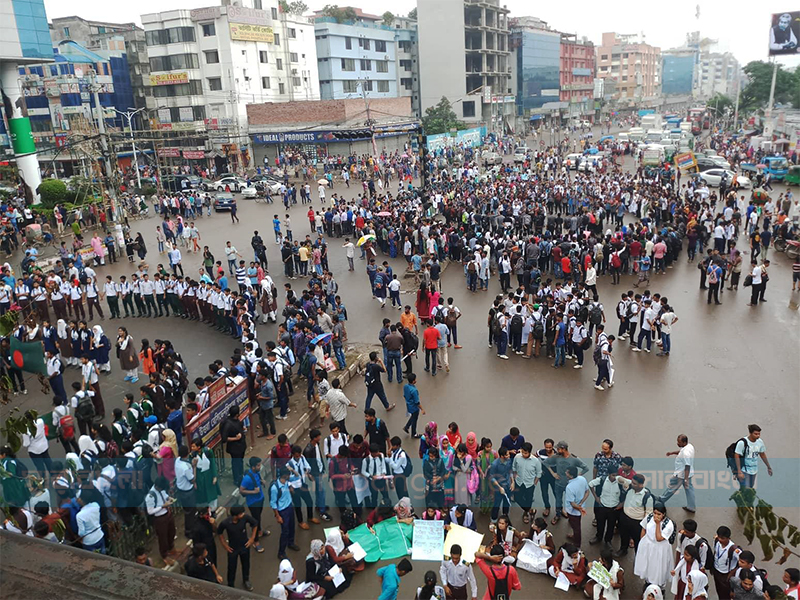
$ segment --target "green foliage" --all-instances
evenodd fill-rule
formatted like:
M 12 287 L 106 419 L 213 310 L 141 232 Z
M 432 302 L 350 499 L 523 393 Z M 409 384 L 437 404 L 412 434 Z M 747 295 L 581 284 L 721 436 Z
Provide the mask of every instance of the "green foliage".
M 39 186 L 37 190 L 41 198 L 42 204 L 48 208 L 52 208 L 57 204 L 65 200 L 67 193 L 67 186 L 63 181 L 56 179 L 45 179 Z
M 438 134 L 447 132 L 452 128 L 461 129 L 465 128 L 465 124 L 458 120 L 456 113 L 452 110 L 452 104 L 443 96 L 437 105 L 426 109 L 425 114 L 422 120 L 425 133 L 429 135 Z
M 743 526 L 743 534 L 750 545 L 757 539 L 764 556 L 764 561 L 771 561 L 777 552 L 781 553 L 777 564 L 784 564 L 790 556 L 800 557 L 797 551 L 792 548 L 800 547 L 800 531 L 796 525 L 790 524 L 788 519 L 775 513 L 773 507 L 762 499 L 758 498 L 756 490 L 751 488 L 745 488 L 734 493 L 731 497 L 737 507 L 737 515 Z
M 336 4 L 330 5 L 330 4 L 323 7 L 321 14 L 333 18 L 338 23 L 350 21 L 354 21 L 358 18 L 355 9 L 349 6 L 341 8 Z
M 394 14 L 389 11 L 385 11 L 382 16 L 383 20 L 383 24 L 387 26 L 392 26 L 396 18 Z
M 757 110 L 765 108 L 769 99 L 773 68 L 773 64 L 763 61 L 752 61 L 743 68 L 750 82 L 742 90 L 740 101 L 740 106 L 746 110 Z M 800 108 L 800 73 L 786 71 L 778 64 L 774 99 L 775 103 L 793 103 L 796 108 Z
M 417 8 L 415 7 L 408 13 L 407 18 L 415 20 L 417 20 Z
M 0 165 L 0 181 L 14 182 L 15 184 L 17 181 L 17 168 L 13 165 Z
M 155 186 L 149 185 L 145 185 L 141 188 L 136 188 L 136 194 L 144 196 L 148 198 L 157 193 Z
M 296 0 L 292 2 L 288 2 L 287 0 L 280 0 L 279 4 L 281 12 L 290 15 L 301 15 L 308 11 L 308 7 L 306 3 L 301 0 Z
M 716 111 L 718 117 L 725 113 L 726 108 L 734 109 L 734 102 L 726 95 L 718 93 L 707 102 L 707 108 L 712 114 Z
M 20 408 L 16 407 L 11 410 L 11 414 L 7 417 L 2 427 L 0 427 L 0 432 L 14 453 L 18 452 L 22 446 L 22 436 L 25 434 L 35 435 L 36 431 L 35 421 L 38 417 L 38 413 L 34 410 L 30 410 L 32 419 L 27 418 L 25 415 L 19 416 Z

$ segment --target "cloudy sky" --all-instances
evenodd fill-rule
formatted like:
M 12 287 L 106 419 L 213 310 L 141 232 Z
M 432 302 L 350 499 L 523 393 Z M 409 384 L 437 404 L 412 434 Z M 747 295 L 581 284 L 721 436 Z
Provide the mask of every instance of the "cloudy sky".
M 720 51 L 731 51 L 742 63 L 766 59 L 770 14 L 779 12 L 800 10 L 800 0 L 797 7 L 786 5 L 791 0 L 763 0 L 747 3 L 744 10 L 735 10 L 736 3 L 720 0 L 676 0 L 644 3 L 636 0 L 618 0 L 610 2 L 581 0 L 535 3 L 534 8 L 529 0 L 501 0 L 511 11 L 511 16 L 535 16 L 548 22 L 553 28 L 587 37 L 598 44 L 604 31 L 615 31 L 621 33 L 644 33 L 647 42 L 665 49 L 682 45 L 686 32 L 699 30 L 703 36 L 718 40 Z M 123 22 L 133 21 L 139 23 L 141 14 L 179 8 L 193 8 L 215 5 L 216 0 L 137 0 L 133 2 L 99 2 L 95 0 L 44 0 L 49 18 L 74 15 L 101 20 Z M 416 5 L 416 0 L 399 0 L 385 1 L 366 0 L 353 4 L 368 12 L 380 14 L 387 10 L 404 15 Z M 313 9 L 318 9 L 331 2 L 327 0 L 304 0 Z M 789 66 L 800 65 L 800 58 L 782 58 L 781 62 Z M 340 6 L 346 6 L 348 2 L 338 1 Z M 460 0 L 438 0 L 443 2 Z

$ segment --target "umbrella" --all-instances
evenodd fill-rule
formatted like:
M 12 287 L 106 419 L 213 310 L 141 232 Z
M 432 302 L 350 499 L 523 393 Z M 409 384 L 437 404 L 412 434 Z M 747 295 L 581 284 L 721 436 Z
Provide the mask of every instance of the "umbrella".
M 388 217 L 392 216 L 392 213 L 388 211 L 384 211 L 377 213 L 377 216 L 382 217 Z
M 328 184 L 328 180 L 323 178 L 318 181 L 318 184 L 323 185 Z
M 312 339 L 309 343 L 317 345 L 325 345 L 332 339 L 333 333 L 324 333 L 316 336 Z
M 372 234 L 368 234 L 363 236 L 358 240 L 357 245 L 359 247 L 363 245 L 369 241 L 376 241 L 376 237 Z

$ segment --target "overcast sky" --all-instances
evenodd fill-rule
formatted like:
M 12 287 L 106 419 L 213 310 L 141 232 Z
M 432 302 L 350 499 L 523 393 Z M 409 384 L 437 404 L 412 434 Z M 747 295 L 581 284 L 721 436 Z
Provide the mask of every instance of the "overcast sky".
M 561 2 L 532 3 L 528 0 L 501 0 L 511 11 L 511 16 L 535 16 L 548 22 L 553 28 L 587 37 L 598 45 L 604 31 L 615 31 L 621 33 L 644 33 L 646 42 L 666 49 L 682 45 L 686 32 L 699 30 L 702 36 L 718 40 L 720 51 L 730 51 L 744 64 L 752 60 L 765 60 L 767 56 L 768 33 L 771 13 L 800 10 L 800 5 L 792 7 L 787 4 L 792 0 L 762 0 L 746 3 L 742 10 L 735 10 L 736 3 L 720 0 L 671 0 L 667 2 L 644 2 L 633 0 L 598 1 L 576 0 Z M 77 15 L 82 17 L 113 22 L 140 22 L 140 14 L 180 8 L 195 8 L 219 4 L 213 0 L 137 0 L 133 2 L 100 2 L 96 0 L 44 0 L 49 18 Z M 416 0 L 370 1 L 352 4 L 368 12 L 380 14 L 387 10 L 404 15 L 416 5 Z M 304 0 L 314 10 L 332 2 L 328 0 Z M 792 66 L 800 65 L 800 58 L 780 58 L 783 65 Z M 341 0 L 337 3 L 343 7 L 349 3 Z

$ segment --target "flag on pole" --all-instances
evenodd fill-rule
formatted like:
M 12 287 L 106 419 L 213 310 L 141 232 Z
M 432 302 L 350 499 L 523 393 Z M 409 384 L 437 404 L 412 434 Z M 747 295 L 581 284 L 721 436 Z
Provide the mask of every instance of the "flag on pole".
M 47 371 L 44 356 L 44 351 L 42 342 L 20 342 L 15 336 L 11 336 L 10 341 L 11 363 L 13 367 L 32 373 L 38 373 L 46 375 Z

